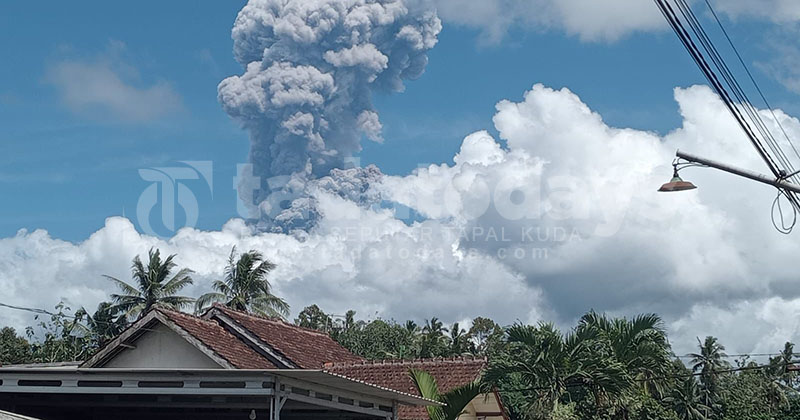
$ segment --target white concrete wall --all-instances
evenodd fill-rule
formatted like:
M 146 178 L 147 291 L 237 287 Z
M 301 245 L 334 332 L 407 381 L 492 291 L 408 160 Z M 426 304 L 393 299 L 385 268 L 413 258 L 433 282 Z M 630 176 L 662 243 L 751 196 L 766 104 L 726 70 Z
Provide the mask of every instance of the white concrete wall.
M 147 332 L 134 343 L 135 349 L 127 349 L 120 353 L 104 366 L 108 368 L 197 368 L 214 369 L 222 368 L 211 359 L 163 324 L 158 324 L 158 326 Z

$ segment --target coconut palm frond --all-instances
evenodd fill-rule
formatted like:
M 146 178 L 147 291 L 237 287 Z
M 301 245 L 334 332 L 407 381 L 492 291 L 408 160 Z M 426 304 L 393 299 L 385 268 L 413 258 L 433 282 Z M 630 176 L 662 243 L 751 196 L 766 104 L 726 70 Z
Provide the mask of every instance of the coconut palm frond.
M 146 265 L 138 255 L 133 258 L 130 274 L 135 283 L 131 284 L 110 276 L 104 276 L 116 284 L 121 293 L 110 295 L 114 304 L 112 308 L 123 312 L 126 317 L 135 317 L 143 315 L 155 305 L 162 304 L 179 309 L 193 302 L 192 298 L 177 295 L 178 292 L 187 286 L 192 284 L 191 270 L 185 269 L 180 270 L 170 278 L 170 274 L 176 266 L 174 262 L 175 255 L 171 255 L 162 260 L 159 249 L 151 248 L 148 252 L 148 260 Z

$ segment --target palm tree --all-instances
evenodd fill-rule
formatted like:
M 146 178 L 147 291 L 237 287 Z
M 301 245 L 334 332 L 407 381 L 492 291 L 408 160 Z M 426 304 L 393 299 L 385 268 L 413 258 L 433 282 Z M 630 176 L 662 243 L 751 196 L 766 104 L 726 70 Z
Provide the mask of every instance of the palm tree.
M 171 255 L 162 261 L 159 249 L 151 248 L 148 253 L 149 257 L 148 264 L 144 265 L 138 255 L 134 257 L 132 267 L 132 276 L 135 282 L 135 286 L 113 277 L 106 275 L 105 277 L 115 283 L 121 289 L 121 294 L 111 294 L 115 310 L 121 310 L 127 317 L 141 317 L 155 305 L 163 305 L 178 310 L 194 302 L 194 298 L 176 295 L 183 288 L 194 283 L 189 275 L 193 272 L 188 269 L 182 269 L 170 278 L 170 274 L 177 265 L 173 262 L 175 255 Z
M 728 367 L 728 363 L 724 360 L 728 355 L 724 353 L 725 347 L 717 341 L 719 340 L 712 336 L 707 336 L 702 343 L 697 337 L 700 353 L 692 353 L 688 356 L 692 357 L 691 363 L 693 372 L 701 371 L 701 378 L 705 376 L 707 377 L 714 376 L 717 370 Z
M 423 328 L 423 333 L 436 336 L 443 336 L 443 332 L 447 332 L 447 328 L 445 328 L 443 323 L 436 317 L 432 317 L 430 320 L 426 320 L 425 326 Z
M 361 322 L 355 320 L 356 310 L 348 310 L 345 314 L 343 324 L 343 331 L 350 331 L 360 326 Z
M 272 294 L 271 285 L 267 278 L 270 272 L 275 268 L 275 264 L 264 258 L 261 253 L 251 250 L 236 258 L 236 248 L 234 247 L 231 251 L 223 280 L 216 280 L 211 287 L 216 291 L 202 295 L 197 301 L 196 308 L 198 312 L 215 302 L 222 302 L 226 306 L 233 309 L 267 316 L 284 318 L 289 315 L 289 305 L 282 299 Z
M 469 352 L 469 337 L 466 330 L 462 328 L 460 328 L 459 323 L 454 323 L 450 329 L 450 335 L 449 339 L 450 347 L 449 351 L 451 355 L 458 356 Z
M 671 404 L 672 408 L 678 415 L 681 420 L 704 420 L 708 418 L 704 413 L 709 412 L 709 407 L 703 403 L 701 392 L 693 376 L 688 376 L 679 386 L 674 388 L 670 396 L 666 397 L 664 401 Z
M 663 377 L 667 372 L 670 366 L 670 347 L 661 318 L 654 314 L 641 314 L 630 320 L 625 318 L 609 319 L 604 315 L 600 315 L 592 310 L 582 317 L 576 330 L 577 334 L 585 339 L 590 338 L 601 341 L 607 345 L 614 357 L 632 377 L 642 385 L 642 391 L 648 394 L 655 394 L 659 398 L 664 392 L 664 381 L 650 381 L 651 378 Z
M 533 402 L 527 411 L 535 417 L 547 417 L 564 398 L 579 394 L 584 390 L 590 394 L 594 404 L 595 415 L 600 416 L 605 408 L 615 408 L 622 402 L 622 397 L 633 390 L 637 382 L 650 382 L 649 378 L 664 377 L 671 365 L 669 358 L 669 346 L 660 318 L 654 315 L 642 315 L 630 320 L 624 318 L 612 319 L 590 312 L 583 317 L 574 331 L 568 334 L 563 334 L 551 324 L 542 323 L 537 326 L 514 325 L 507 330 L 507 341 L 510 349 L 508 357 L 494 360 L 487 376 L 491 383 L 500 383 L 511 378 L 526 387 L 541 391 L 530 398 Z
M 633 386 L 633 380 L 625 365 L 616 359 L 601 342 L 585 342 L 578 345 L 573 361 L 574 367 L 572 383 L 580 385 L 591 393 L 594 402 L 595 416 L 599 418 L 603 417 L 603 408 L 615 408 L 621 403 L 623 394 Z M 568 343 L 567 348 L 574 347 Z
M 795 354 L 794 353 L 794 344 L 790 342 L 786 342 L 783 349 L 779 355 L 773 358 L 770 358 L 770 363 L 773 376 L 782 381 L 785 386 L 789 388 L 793 388 L 797 372 L 789 369 L 793 364 Z
M 500 386 L 503 381 L 512 380 L 527 389 L 536 390 L 534 394 L 526 398 L 529 402 L 526 412 L 534 418 L 547 417 L 558 404 L 560 399 L 567 391 L 568 387 L 580 384 L 584 375 L 580 365 L 580 361 L 583 345 L 581 340 L 572 334 L 566 337 L 550 323 L 541 323 L 537 326 L 517 324 L 507 329 L 507 340 L 509 347 L 509 357 L 502 357 L 494 360 L 486 375 L 486 382 Z
M 692 369 L 695 373 L 700 372 L 700 378 L 706 412 L 706 417 L 708 417 L 709 411 L 718 400 L 718 386 L 720 371 L 729 367 L 729 363 L 725 359 L 728 355 L 724 353 L 725 347 L 718 342 L 717 338 L 708 335 L 702 343 L 697 337 L 700 353 L 690 353 Z
M 120 314 L 118 309 L 112 304 L 108 302 L 101 302 L 98 306 L 96 311 L 91 316 L 84 307 L 75 312 L 75 319 L 85 319 L 86 325 L 79 324 L 91 337 L 94 347 L 102 347 L 106 342 L 120 334 L 128 325 L 127 320 L 124 314 Z
M 454 388 L 445 393 L 440 393 L 437 383 L 434 377 L 427 372 L 422 370 L 411 369 L 409 374 L 420 395 L 424 398 L 446 404 L 443 406 L 430 406 L 426 407 L 430 420 L 455 420 L 462 414 L 469 403 L 481 393 L 479 384 L 475 382 L 469 384 Z
M 422 333 L 420 337 L 420 357 L 425 358 L 439 356 L 446 351 L 446 338 L 445 334 L 449 331 L 437 317 L 433 317 L 429 320 L 427 320 L 425 325 L 422 329 Z

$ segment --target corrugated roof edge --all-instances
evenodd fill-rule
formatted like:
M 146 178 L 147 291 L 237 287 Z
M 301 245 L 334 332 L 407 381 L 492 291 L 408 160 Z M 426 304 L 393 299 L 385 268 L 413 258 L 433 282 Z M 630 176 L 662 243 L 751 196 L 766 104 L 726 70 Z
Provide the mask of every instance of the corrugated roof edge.
M 444 406 L 445 404 L 441 402 L 433 400 L 417 395 L 401 391 L 396 390 L 383 386 L 370 383 L 333 372 L 328 371 L 323 369 L 320 372 L 336 377 L 348 380 L 354 382 L 369 386 L 384 391 L 399 394 L 408 397 L 416 399 L 423 400 L 433 405 Z
M 40 420 L 35 418 L 14 413 L 0 410 L 0 420 L 10 419 L 21 420 Z

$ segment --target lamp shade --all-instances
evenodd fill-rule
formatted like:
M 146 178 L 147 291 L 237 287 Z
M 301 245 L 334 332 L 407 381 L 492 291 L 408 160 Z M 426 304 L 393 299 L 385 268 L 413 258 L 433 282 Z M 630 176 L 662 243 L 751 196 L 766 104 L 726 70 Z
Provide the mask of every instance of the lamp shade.
M 664 184 L 659 188 L 658 192 L 671 192 L 691 190 L 697 188 L 693 183 L 682 180 L 679 176 L 676 170 L 673 177 L 669 182 Z

